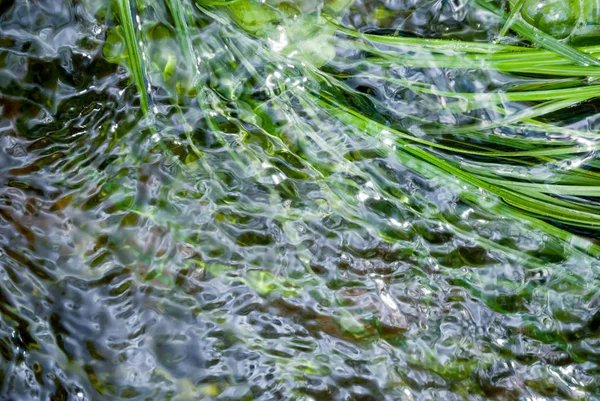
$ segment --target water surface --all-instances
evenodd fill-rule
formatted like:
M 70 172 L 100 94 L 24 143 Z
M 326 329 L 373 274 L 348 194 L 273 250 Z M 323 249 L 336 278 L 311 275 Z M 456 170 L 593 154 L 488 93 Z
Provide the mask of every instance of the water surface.
M 500 202 L 497 198 L 447 180 L 419 175 L 408 161 L 381 149 L 382 141 L 343 126 L 316 108 L 310 113 L 300 92 L 277 90 L 284 79 L 297 80 L 306 94 L 315 83 L 291 65 L 265 60 L 251 38 L 204 16 L 199 35 L 205 84 L 201 103 L 193 97 L 174 106 L 167 93 L 168 77 L 150 76 L 152 115 L 143 118 L 136 89 L 124 67 L 106 59 L 105 43 L 116 22 L 85 1 L 3 1 L 0 21 L 0 398 L 8 400 L 507 400 L 600 399 L 598 260 L 554 241 L 525 221 L 476 208 L 458 196 L 465 189 L 489 200 L 490 208 Z M 488 40 L 499 22 L 461 2 L 356 2 L 343 21 L 364 30 L 398 29 L 408 35 Z M 406 114 L 457 125 L 469 123 L 456 115 L 439 113 L 436 98 L 423 99 L 406 90 L 366 78 L 347 79 L 346 84 L 399 112 L 397 116 L 380 114 L 401 128 L 420 129 Z M 517 78 L 490 72 L 406 68 L 395 71 L 403 77 L 455 90 L 493 90 L 521 83 Z M 326 68 L 339 74 L 361 68 L 362 52 L 340 49 L 354 64 L 332 61 Z

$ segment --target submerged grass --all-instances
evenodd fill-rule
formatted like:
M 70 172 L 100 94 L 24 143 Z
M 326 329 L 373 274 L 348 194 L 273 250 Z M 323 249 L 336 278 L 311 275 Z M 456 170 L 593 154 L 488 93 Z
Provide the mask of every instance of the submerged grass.
M 117 0 L 118 17 L 121 23 L 124 34 L 124 41 L 126 46 L 128 58 L 128 64 L 134 82 L 138 90 L 141 108 L 145 115 L 148 113 L 149 105 L 146 87 L 144 62 L 141 56 L 137 31 L 132 14 L 132 5 L 129 0 Z
M 541 47 L 545 48 L 559 55 L 563 56 L 576 64 L 584 66 L 600 66 L 600 61 L 588 55 L 574 47 L 559 40 L 546 33 L 534 26 L 520 19 L 513 16 L 510 27 L 522 37 Z M 490 2 L 486 0 L 477 0 L 477 4 L 483 8 L 505 19 L 505 14 Z M 512 12 L 519 9 L 518 3 Z M 510 15 L 507 20 L 511 19 Z
M 473 229 L 459 214 L 446 211 L 434 198 L 402 186 L 382 160 L 418 174 L 434 187 L 447 188 L 470 210 L 541 234 L 547 253 L 588 263 L 600 256 L 600 247 L 575 231 L 594 237 L 600 230 L 599 167 L 593 159 L 598 149 L 597 132 L 584 126 L 562 122 L 561 113 L 594 99 L 598 83 L 587 78 L 597 73 L 596 67 L 584 67 L 558 53 L 532 47 L 364 34 L 342 26 L 331 16 L 324 20 L 314 16 L 301 22 L 302 30 L 284 17 L 268 32 L 242 30 L 228 6 L 234 2 L 193 4 L 186 0 L 168 0 L 134 17 L 127 1 L 119 1 L 118 15 L 128 52 L 127 65 L 140 95 L 141 109 L 148 118 L 151 134 L 184 173 L 183 191 L 193 193 L 194 201 L 203 202 L 203 192 L 218 193 L 231 214 L 221 213 L 219 219 L 234 223 L 246 213 L 274 220 L 300 256 L 307 272 L 311 272 L 310 249 L 294 225 L 300 219 L 324 219 L 326 214 L 308 194 L 300 192 L 288 178 L 307 181 L 318 188 L 319 199 L 349 223 L 369 230 L 384 240 L 419 258 L 418 244 L 413 239 L 419 228 L 407 221 L 419 221 L 443 231 L 530 272 L 552 269 L 552 278 L 563 286 L 596 293 L 598 283 L 568 270 L 568 265 L 552 264 L 542 252 L 532 252 Z M 192 266 L 231 286 L 243 283 L 262 297 L 300 298 L 321 296 L 317 290 L 330 285 L 316 272 L 300 282 L 280 274 L 277 267 L 246 271 L 198 260 Z M 453 266 L 438 266 L 444 276 L 496 312 L 514 312 L 514 307 L 495 288 L 524 299 L 549 295 L 553 290 L 527 281 L 487 278 Z M 312 206 L 301 209 L 287 207 L 280 201 L 245 202 L 230 195 L 219 165 L 210 163 L 209 152 L 222 153 L 233 170 L 269 191 L 273 199 L 299 200 Z M 147 41 L 136 23 L 165 11 L 170 15 L 172 42 L 177 42 L 177 63 L 164 63 L 139 42 Z M 428 357 L 411 357 L 414 365 L 453 381 L 466 380 L 477 368 L 490 366 L 492 360 L 465 361 L 455 358 L 442 364 L 427 347 Z M 367 342 L 385 331 L 358 318 L 355 310 L 343 309 L 332 317 L 337 335 Z M 445 68 L 500 74 L 508 85 L 462 88 L 446 84 Z M 414 95 L 419 109 L 357 90 L 356 82 L 365 82 Z M 578 357 L 559 333 L 533 327 L 527 335 L 541 342 L 553 342 L 574 359 Z M 139 210 L 135 212 L 175 231 L 186 243 L 202 248 L 204 239 L 190 237 L 172 221 L 160 221 L 160 211 Z M 152 125 L 162 118 L 181 127 L 183 141 L 175 142 Z M 312 63 L 310 48 L 322 42 L 339 50 L 325 62 Z M 143 279 L 173 281 L 163 260 L 158 271 L 151 271 Z M 195 128 L 204 126 L 215 142 L 201 147 Z M 195 189 L 194 177 L 209 176 L 209 188 Z M 149 99 L 146 81 L 158 87 L 161 98 Z M 430 83 L 418 78 L 429 72 L 443 77 Z M 402 344 L 401 334 L 385 337 L 390 344 Z M 500 347 L 488 352 L 501 360 L 506 349 Z M 322 304 L 335 305 L 338 300 L 330 295 Z M 280 364 L 294 364 L 299 359 L 285 357 Z M 586 54 L 596 54 L 599 48 L 584 48 Z M 189 154 L 178 152 L 179 146 L 190 148 Z M 415 66 L 421 75 L 406 73 Z M 296 36 L 285 37 L 286 28 Z
M 436 171 L 495 195 L 506 203 L 498 212 L 527 220 L 533 225 L 594 255 L 600 255 L 599 247 L 545 222 L 556 222 L 597 232 L 600 228 L 600 210 L 597 166 L 591 162 L 600 145 L 596 142 L 597 132 L 572 127 L 553 120 L 551 116 L 597 97 L 600 64 L 596 58 L 600 50 L 597 46 L 578 49 L 557 40 L 516 18 L 521 1 L 508 17 L 501 36 L 510 28 L 540 48 L 526 46 L 364 34 L 342 26 L 334 16 L 325 13 L 319 18 L 306 18 L 287 29 L 305 36 L 293 38 L 299 42 L 290 54 L 311 54 L 301 45 L 314 46 L 313 38 L 366 55 L 357 62 L 348 59 L 345 65 L 356 65 L 355 71 L 335 71 L 334 67 L 311 65 L 311 57 L 286 57 L 273 47 L 277 32 L 284 34 L 287 20 L 284 14 L 270 7 L 247 1 L 233 2 L 204 2 L 195 5 L 202 15 L 238 34 L 239 38 L 225 38 L 233 59 L 270 93 L 268 102 L 300 101 L 303 111 L 287 117 L 297 121 L 308 136 L 311 131 L 303 121 L 303 114 L 337 119 L 344 126 L 351 127 L 357 135 L 369 135 L 375 138 L 392 136 L 393 142 L 379 142 L 377 147 L 395 149 L 396 156 L 421 175 L 429 176 Z M 213 120 L 213 108 L 199 73 L 196 54 L 210 54 L 210 50 L 196 39 L 198 24 L 192 4 L 184 0 L 166 0 L 166 6 L 173 20 L 183 60 L 180 64 L 190 75 L 197 101 L 206 112 L 207 123 L 218 132 L 218 125 Z M 423 82 L 409 80 L 394 73 L 397 68 L 480 70 L 519 75 L 519 84 L 508 90 L 475 92 L 451 91 Z M 345 83 L 354 78 L 382 83 L 411 91 L 430 103 L 440 115 L 462 116 L 466 123 L 448 124 L 395 110 L 373 98 L 356 92 Z M 128 54 L 128 65 L 139 92 L 142 110 L 148 111 L 145 70 L 130 4 L 127 0 L 118 0 L 118 12 Z M 290 66 L 291 74 L 274 85 L 253 68 L 243 54 L 250 48 L 270 63 L 285 63 Z M 392 119 L 397 114 L 419 122 L 421 134 L 417 135 Z M 322 145 L 323 151 L 336 153 L 333 143 L 325 141 L 314 131 L 309 137 Z M 219 75 L 218 68 L 205 59 L 200 61 L 204 76 Z M 326 176 L 332 167 L 321 167 L 316 157 L 311 163 L 309 155 L 303 155 L 314 167 L 316 172 Z M 382 116 L 373 115 L 357 106 L 361 103 L 382 111 Z M 479 2 L 481 6 L 503 18 L 504 14 L 489 3 Z M 473 113 L 479 111 L 492 112 L 492 118 L 483 121 Z M 475 200 L 468 190 L 461 196 L 468 202 Z M 274 28 L 271 14 L 277 16 L 281 28 Z M 251 44 L 246 50 L 237 49 L 236 42 Z M 265 104 L 252 105 L 255 114 Z M 174 99 L 189 95 L 173 92 Z M 533 172 L 541 169 L 545 171 L 543 176 Z M 332 65 L 341 60 L 339 52 Z M 340 165 L 348 164 L 339 158 Z M 271 27 L 269 32 L 258 32 Z

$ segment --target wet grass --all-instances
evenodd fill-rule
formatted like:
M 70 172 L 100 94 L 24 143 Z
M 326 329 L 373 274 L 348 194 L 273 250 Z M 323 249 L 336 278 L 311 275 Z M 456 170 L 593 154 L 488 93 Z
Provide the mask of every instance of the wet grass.
M 306 17 L 286 28 L 288 17 L 284 12 L 268 5 L 249 2 L 235 2 L 236 8 L 211 4 L 195 5 L 201 12 L 230 29 L 243 29 L 250 32 L 239 33 L 257 46 L 266 63 L 293 63 L 294 80 L 309 79 L 316 84 L 309 89 L 291 86 L 279 80 L 277 92 L 292 93 L 308 106 L 313 105 L 359 132 L 377 138 L 389 132 L 398 150 L 438 168 L 446 174 L 497 196 L 519 215 L 596 231 L 600 226 L 599 206 L 592 200 L 597 193 L 597 173 L 594 167 L 577 162 L 596 152 L 595 133 L 562 126 L 561 121 L 539 120 L 597 97 L 597 85 L 592 77 L 599 72 L 593 47 L 578 49 L 559 41 L 512 17 L 511 29 L 538 47 L 466 42 L 456 40 L 405 38 L 397 36 L 369 35 L 344 27 L 325 11 L 319 18 Z M 439 113 L 470 116 L 474 110 L 491 110 L 497 117 L 491 120 L 458 126 L 431 121 L 422 128 L 432 139 L 425 139 L 395 126 L 393 120 L 369 117 L 359 108 L 344 104 L 340 99 L 355 95 L 345 82 L 351 79 L 364 79 L 385 82 L 433 99 Z M 505 92 L 449 92 L 427 83 L 396 78 L 393 72 L 395 68 L 454 69 L 478 69 L 508 73 L 535 74 L 538 78 L 529 80 L 526 90 L 510 89 Z M 337 74 L 311 63 L 311 54 L 301 47 L 315 44 L 309 41 L 316 37 L 322 40 L 328 51 L 332 46 L 362 52 L 368 56 L 358 64 L 361 70 L 379 70 L 380 74 L 349 73 Z M 180 0 L 171 0 L 166 4 L 175 25 L 185 70 L 198 77 L 197 62 L 193 54 L 199 45 L 191 40 L 195 36 L 187 21 L 194 12 L 194 5 Z M 129 3 L 120 1 L 119 10 L 133 79 L 140 92 L 142 110 L 147 110 L 144 69 Z M 294 51 L 304 55 L 298 60 L 285 60 L 267 41 L 275 41 L 277 32 L 285 36 L 286 29 L 304 36 L 296 37 L 300 45 Z M 511 170 L 531 171 L 544 165 L 551 173 L 537 179 L 534 173 L 519 177 L 509 174 Z M 527 132 L 561 134 L 561 139 L 532 139 Z M 233 56 L 239 59 L 240 66 L 249 66 L 244 60 L 245 48 Z M 498 134 L 496 130 L 506 127 L 521 134 Z M 567 169 L 559 167 L 572 158 L 578 165 Z M 572 236 L 555 227 L 552 232 L 566 239 Z M 471 138 L 474 142 L 454 141 L 453 137 Z M 338 63 L 343 61 L 332 53 L 330 62 Z M 596 246 L 590 244 L 583 247 L 596 254 Z M 250 74 L 267 86 L 257 73 L 249 70 Z M 498 14 L 488 2 L 480 5 Z M 446 140 L 437 140 L 435 136 L 446 136 Z M 497 167 L 505 166 L 506 175 Z M 383 110 L 390 116 L 395 110 Z M 257 32 L 269 28 L 271 33 Z M 201 83 L 196 92 L 202 93 Z M 215 70 L 208 75 L 219 75 Z M 236 20 L 241 26 L 234 28 Z
M 10 50 L 0 55 L 3 116 L 0 160 L 14 163 L 0 171 L 0 260 L 6 267 L 0 278 L 0 352 L 8 363 L 0 369 L 0 397 L 116 399 L 344 400 L 449 399 L 593 399 L 598 393 L 598 230 L 600 226 L 596 107 L 598 45 L 575 46 L 568 40 L 549 39 L 521 21 L 514 7 L 503 12 L 469 2 L 465 9 L 487 21 L 488 41 L 458 30 L 424 37 L 397 27 L 360 26 L 358 16 L 399 14 L 372 2 L 293 2 L 153 0 L 119 0 L 109 7 L 77 2 L 76 32 L 101 32 L 38 58 L 34 53 L 70 36 L 42 35 L 48 40 L 27 54 L 15 28 L 0 31 L 1 44 Z M 15 7 L 16 26 L 31 8 L 44 23 L 44 3 Z M 415 10 L 450 18 L 462 13 L 419 3 Z M 41 83 L 57 88 L 52 96 L 22 100 Z M 57 7 L 56 32 L 66 26 Z M 19 76 L 25 59 L 30 65 L 26 76 Z

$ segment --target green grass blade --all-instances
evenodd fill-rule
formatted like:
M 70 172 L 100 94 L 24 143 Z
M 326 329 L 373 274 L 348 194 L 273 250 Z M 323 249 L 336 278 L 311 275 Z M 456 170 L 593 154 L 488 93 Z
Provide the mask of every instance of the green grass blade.
M 516 19 L 518 18 L 523 5 L 525 2 L 525 0 L 518 0 L 516 4 L 512 6 L 511 12 L 510 13 L 506 21 L 499 34 L 497 39 L 504 37 Z
M 577 64 L 583 66 L 600 66 L 600 61 L 581 51 L 558 40 L 535 27 L 521 20 L 515 19 L 512 25 L 512 29 L 521 36 L 526 39 L 539 46 L 554 52 L 559 55 L 563 56 Z M 477 3 L 485 9 L 499 16 L 504 17 L 504 13 L 486 0 L 477 0 Z
M 197 72 L 196 60 L 194 54 L 194 48 L 191 40 L 192 34 L 187 24 L 186 17 L 185 7 L 182 3 L 182 0 L 166 0 L 167 5 L 174 21 L 178 39 L 185 62 L 186 68 L 190 70 L 193 75 Z
M 587 54 L 580 51 L 575 48 L 557 40 L 553 37 L 532 26 L 522 21 L 515 21 L 512 29 L 526 39 L 540 46 L 548 49 L 571 60 L 576 64 L 584 66 L 600 66 L 600 61 Z
M 600 186 L 563 185 L 545 184 L 520 182 L 492 179 L 486 179 L 488 182 L 506 187 L 530 190 L 552 194 L 561 195 L 586 196 L 596 197 L 596 196 L 600 195 Z
M 124 38 L 128 54 L 128 63 L 132 77 L 137 88 L 140 98 L 140 105 L 144 114 L 148 114 L 149 109 L 149 105 L 145 82 L 144 69 L 144 64 L 140 52 L 139 44 L 130 4 L 129 0 L 117 0 L 119 17 L 121 21 L 121 25 L 125 35 Z
M 555 76 L 556 77 L 585 77 L 600 78 L 600 67 L 583 66 L 563 63 L 559 64 L 524 60 L 508 60 L 496 61 L 485 57 L 472 59 L 464 55 L 452 56 L 420 52 L 410 55 L 393 52 L 385 51 L 369 46 L 356 46 L 375 55 L 357 63 L 367 65 L 376 64 L 382 67 L 394 68 L 400 66 L 419 68 L 446 68 L 467 69 L 500 71 L 504 72 Z
M 520 122 L 524 120 L 534 118 L 548 114 L 573 106 L 591 98 L 596 97 L 594 94 L 590 94 L 585 97 L 547 101 L 515 113 L 508 115 L 504 118 L 491 121 L 476 125 L 467 125 L 459 127 L 448 127 L 444 129 L 444 131 L 458 133 L 469 132 L 479 130 L 487 130 L 501 127 Z
M 443 145 L 423 139 L 414 136 L 386 126 L 378 122 L 369 119 L 369 125 L 381 131 L 385 130 L 404 140 L 450 152 L 456 154 L 464 154 L 480 156 L 497 157 L 528 157 L 572 154 L 583 153 L 596 150 L 600 150 L 600 145 L 580 146 L 554 147 L 547 149 L 538 149 L 522 151 L 478 151 L 470 149 L 452 147 Z M 364 118 L 359 112 L 344 106 L 328 95 L 321 93 L 318 104 L 329 109 L 332 114 L 337 116 L 346 115 L 360 118 Z M 552 102 L 537 110 L 538 113 L 545 113 L 548 109 L 553 110 L 554 108 L 559 109 L 566 107 L 563 102 Z M 499 122 L 495 122 L 486 127 L 479 127 L 479 129 L 487 129 L 504 125 Z M 520 113 L 515 113 L 519 116 L 511 116 L 504 121 L 518 121 L 521 115 Z M 449 132 L 463 132 L 462 128 L 447 127 Z M 528 116 L 536 114 L 536 111 L 526 111 Z M 464 131 L 470 131 L 474 129 L 473 127 L 465 127 Z M 325 103 L 322 99 L 325 99 L 329 104 Z
M 600 92 L 600 85 L 581 86 L 562 89 L 538 90 L 476 93 L 442 91 L 430 85 L 408 80 L 370 74 L 358 74 L 351 76 L 357 78 L 365 78 L 377 80 L 382 80 L 406 87 L 419 92 L 434 95 L 451 98 L 464 99 L 478 103 L 485 102 L 493 102 L 497 104 L 505 102 L 526 102 L 555 100 L 576 99 L 580 99 L 589 96 L 598 96 Z
M 435 52 L 446 53 L 450 51 L 480 54 L 487 54 L 499 52 L 518 52 L 530 50 L 528 47 L 504 45 L 499 44 L 440 39 L 420 38 L 413 38 L 397 36 L 368 34 L 359 32 L 342 26 L 335 21 L 330 16 L 325 16 L 326 20 L 336 27 L 338 31 L 354 39 L 360 39 L 368 42 L 380 44 L 388 46 L 404 48 L 413 48 Z

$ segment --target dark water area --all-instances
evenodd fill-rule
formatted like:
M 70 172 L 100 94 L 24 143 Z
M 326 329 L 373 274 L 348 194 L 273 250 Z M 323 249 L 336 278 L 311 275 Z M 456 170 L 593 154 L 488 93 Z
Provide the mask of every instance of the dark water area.
M 279 66 L 265 64 L 249 43 L 207 18 L 202 20 L 203 61 L 223 74 L 203 76 L 207 83 L 203 104 L 192 99 L 173 104 L 164 89 L 150 81 L 152 116 L 143 117 L 137 92 L 125 67 L 107 60 L 104 46 L 115 21 L 92 1 L 58 0 L 0 1 L 0 399 L 9 401 L 50 400 L 581 400 L 600 400 L 600 301 L 597 259 L 548 238 L 548 234 L 519 219 L 477 209 L 457 196 L 464 190 L 459 184 L 416 174 L 410 163 L 382 152 L 369 136 L 357 136 L 321 115 L 296 111 L 297 98 L 263 88 L 254 75 L 232 63 L 237 45 L 259 76 L 275 75 Z M 422 8 L 412 1 L 355 3 L 344 21 L 361 30 L 400 29 L 419 37 L 449 33 L 460 39 L 487 40 L 499 23 L 463 2 L 432 2 Z M 451 88 L 496 88 L 523 83 L 499 73 L 405 69 L 404 77 Z M 436 111 L 410 93 L 358 77 L 347 84 L 396 110 L 444 121 Z M 413 120 L 390 115 L 398 126 L 411 128 Z M 350 68 L 333 61 L 328 69 L 343 72 Z M 360 62 L 361 53 L 339 49 Z M 490 208 L 500 202 L 490 195 Z

